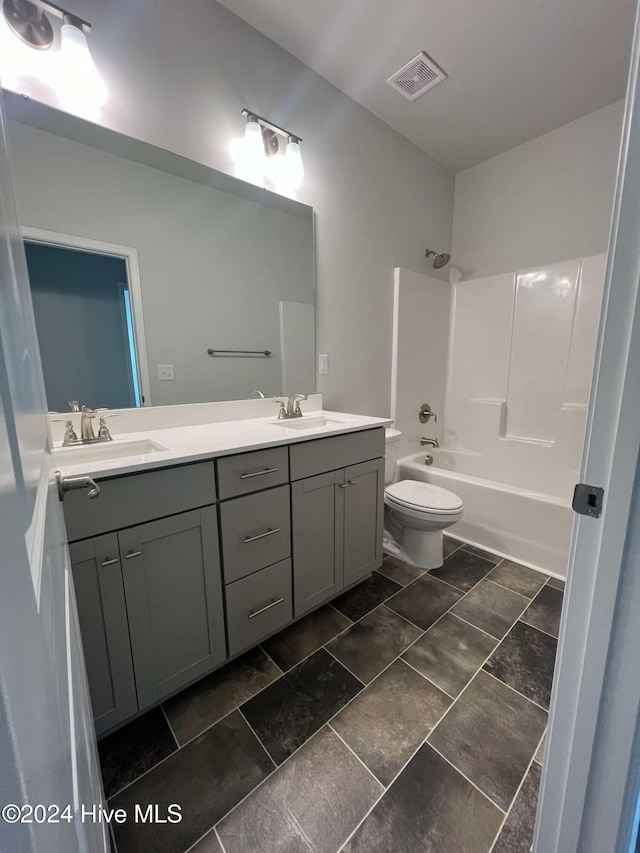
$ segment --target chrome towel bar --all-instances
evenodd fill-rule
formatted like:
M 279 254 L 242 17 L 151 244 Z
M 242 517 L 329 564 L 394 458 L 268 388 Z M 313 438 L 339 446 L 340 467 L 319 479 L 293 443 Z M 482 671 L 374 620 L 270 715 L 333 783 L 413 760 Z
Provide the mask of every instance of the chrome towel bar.
M 255 355 L 265 357 L 271 357 L 271 350 L 256 350 L 258 351 L 244 350 L 218 349 L 209 348 L 207 351 L 208 355 L 215 356 L 232 357 L 236 355 Z

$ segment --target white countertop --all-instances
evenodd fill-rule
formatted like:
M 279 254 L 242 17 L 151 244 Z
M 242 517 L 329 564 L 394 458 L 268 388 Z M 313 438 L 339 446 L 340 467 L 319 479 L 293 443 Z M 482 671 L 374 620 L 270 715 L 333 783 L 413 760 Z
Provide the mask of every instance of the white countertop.
M 119 434 L 114 430 L 112 443 L 88 445 L 97 452 L 95 458 L 78 464 L 72 461 L 71 455 L 76 449 L 83 454 L 88 446 L 64 449 L 67 456 L 63 462 L 56 458 L 56 450 L 62 449 L 60 443 L 54 444 L 54 463 L 63 476 L 88 475 L 95 477 L 107 477 L 202 460 L 318 438 L 337 435 L 390 424 L 392 420 L 322 410 L 303 414 L 305 420 L 323 417 L 337 422 L 323 426 L 311 426 L 305 429 L 287 427 L 287 421 L 278 422 L 272 417 L 247 419 Z M 129 449 L 122 447 L 123 455 L 111 457 L 120 444 L 148 441 L 167 449 L 135 455 L 126 455 Z M 110 454 L 110 458 L 100 458 L 101 447 Z M 299 424 L 301 420 L 294 420 L 293 424 Z

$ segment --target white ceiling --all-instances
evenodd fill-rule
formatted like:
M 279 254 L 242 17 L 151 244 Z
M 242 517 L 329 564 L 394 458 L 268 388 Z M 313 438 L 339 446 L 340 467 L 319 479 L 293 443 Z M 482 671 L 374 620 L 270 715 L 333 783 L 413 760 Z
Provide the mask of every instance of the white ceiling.
M 438 161 L 457 172 L 620 99 L 624 95 L 635 8 L 635 0 L 219 0 L 228 8 L 306 64 Z M 387 77 L 423 49 L 448 73 L 448 79 L 411 103 L 386 85 Z

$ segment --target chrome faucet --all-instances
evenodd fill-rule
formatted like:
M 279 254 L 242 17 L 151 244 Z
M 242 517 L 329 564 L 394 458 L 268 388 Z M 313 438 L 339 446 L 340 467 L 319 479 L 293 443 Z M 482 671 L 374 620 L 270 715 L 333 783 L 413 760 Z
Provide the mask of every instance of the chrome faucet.
M 431 438 L 421 437 L 420 442 L 421 446 L 430 446 L 434 448 L 439 448 L 438 438 Z
M 280 420 L 299 418 L 303 417 L 303 413 L 300 407 L 300 401 L 307 400 L 309 395 L 303 394 L 290 394 L 286 401 L 276 397 L 274 401 L 281 406 L 280 407 L 277 418 Z
M 65 447 L 71 446 L 111 441 L 113 440 L 106 422 L 107 417 L 117 416 L 119 413 L 115 412 L 105 415 L 99 416 L 99 427 L 97 436 L 94 432 L 92 421 L 97 415 L 97 413 L 105 410 L 91 410 L 85 406 L 80 406 L 77 401 L 70 401 L 69 404 L 73 413 L 81 412 L 81 421 L 80 438 L 78 438 L 71 419 L 64 419 L 56 418 L 53 420 L 65 420 L 65 432 L 62 445 Z

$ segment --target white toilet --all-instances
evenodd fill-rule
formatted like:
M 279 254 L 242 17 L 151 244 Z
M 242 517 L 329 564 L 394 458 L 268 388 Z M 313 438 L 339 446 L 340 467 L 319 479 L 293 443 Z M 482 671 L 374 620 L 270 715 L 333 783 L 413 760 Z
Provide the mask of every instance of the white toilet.
M 397 462 L 400 431 L 388 428 L 385 432 L 386 451 L 385 456 L 385 472 L 384 551 L 404 561 L 424 569 L 439 568 L 443 563 L 443 538 L 442 531 L 461 519 L 464 507 L 463 502 L 456 494 L 440 487 L 422 481 L 404 480 L 393 483 Z

